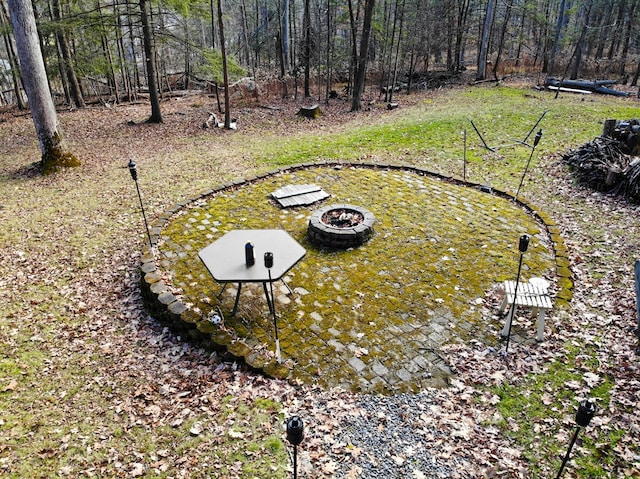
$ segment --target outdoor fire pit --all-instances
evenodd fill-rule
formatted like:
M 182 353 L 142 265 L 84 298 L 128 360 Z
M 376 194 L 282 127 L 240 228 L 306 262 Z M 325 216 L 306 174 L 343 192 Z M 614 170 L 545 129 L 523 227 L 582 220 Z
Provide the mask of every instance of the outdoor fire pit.
M 370 211 L 362 207 L 348 204 L 334 204 L 322 208 L 313 212 L 310 218 L 308 228 L 308 238 L 310 242 L 317 246 L 336 249 L 343 249 L 358 246 L 369 240 L 374 232 L 375 217 Z

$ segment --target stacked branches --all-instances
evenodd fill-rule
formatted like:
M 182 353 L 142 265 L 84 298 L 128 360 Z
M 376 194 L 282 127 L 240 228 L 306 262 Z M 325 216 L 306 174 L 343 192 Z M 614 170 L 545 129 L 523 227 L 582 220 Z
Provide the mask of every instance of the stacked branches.
M 580 183 L 602 192 L 620 195 L 633 202 L 640 203 L 640 142 L 640 120 L 636 120 L 616 121 L 614 127 L 609 129 L 605 126 L 605 131 L 603 135 L 584 145 L 563 155 L 563 162 L 569 165 Z

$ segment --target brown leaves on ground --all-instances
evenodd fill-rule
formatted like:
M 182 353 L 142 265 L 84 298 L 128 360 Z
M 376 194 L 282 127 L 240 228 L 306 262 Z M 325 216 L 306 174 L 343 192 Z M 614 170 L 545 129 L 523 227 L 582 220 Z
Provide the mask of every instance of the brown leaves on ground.
M 130 156 L 140 160 L 144 196 L 151 217 L 211 183 L 211 179 L 228 180 L 256 170 L 252 160 L 226 148 L 225 131 L 206 131 L 217 139 L 207 164 L 180 159 L 180 144 L 204 142 L 200 126 L 210 106 L 211 98 L 185 98 L 164 104 L 166 121 L 161 125 L 128 125 L 128 120 L 141 121 L 148 113 L 146 105 L 118 105 L 113 113 L 97 107 L 61 115 L 84 168 L 45 178 L 20 176 L 39 154 L 29 118 L 10 118 L 1 124 L 4 145 L 0 146 L 3 202 L 0 213 L 5 224 L 0 251 L 1 335 L 4 360 L 0 375 L 0 473 L 15 477 L 37 471 L 39 476 L 142 477 L 149 475 L 180 478 L 212 477 L 224 466 L 215 454 L 246 435 L 246 418 L 228 411 L 267 397 L 281 405 L 262 426 L 262 433 L 283 436 L 284 419 L 294 414 L 304 417 L 306 437 L 301 449 L 301 477 L 335 477 L 339 469 L 349 479 L 362 477 L 362 460 L 372 460 L 372 452 L 342 440 L 344 420 L 363 414 L 356 395 L 341 391 L 326 391 L 266 379 L 223 357 L 198 349 L 148 316 L 142 308 L 136 271 L 141 241 L 141 220 L 126 165 Z M 550 315 L 544 343 L 515 343 L 507 357 L 481 343 L 450 347 L 446 358 L 456 374 L 448 389 L 428 391 L 430 402 L 413 426 L 429 444 L 428 453 L 437 461 L 450 467 L 451 477 L 532 478 L 532 465 L 521 445 L 513 443 L 504 430 L 520 428 L 518 418 L 501 416 L 496 389 L 504 385 L 518 386 L 555 363 L 567 361 L 566 345 L 589 350 L 588 355 L 575 354 L 570 368 L 577 377 L 564 385 L 570 396 L 557 397 L 562 391 L 551 389 L 540 392 L 541 404 L 559 409 L 550 417 L 531 417 L 537 435 L 558 437 L 558 444 L 567 444 L 577 401 L 607 380 L 611 385 L 609 396 L 586 431 L 613 463 L 607 477 L 638 477 L 640 421 L 637 411 L 640 386 L 631 259 L 640 251 L 637 207 L 577 188 L 549 158 L 545 160 L 553 188 L 528 186 L 535 202 L 553 211 L 569 247 L 576 284 L 571 308 Z M 239 111 L 239 128 L 248 132 L 281 131 L 283 121 L 300 107 L 292 102 L 273 108 L 247 108 Z M 287 128 L 323 131 L 347 127 L 346 106 L 324 109 L 325 115 L 315 122 L 286 121 Z M 243 477 L 242 461 L 234 461 L 218 477 Z M 498 301 L 488 297 L 484 315 L 496 315 Z M 611 450 L 606 450 L 613 431 L 626 431 Z M 287 472 L 275 466 L 261 477 L 285 477 Z M 548 477 L 558 463 L 535 464 Z M 402 451 L 393 456 L 399 463 L 410 459 L 412 451 Z M 411 475 L 416 479 L 430 477 L 416 468 Z M 254 455 L 269 458 L 269 450 L 259 449 Z

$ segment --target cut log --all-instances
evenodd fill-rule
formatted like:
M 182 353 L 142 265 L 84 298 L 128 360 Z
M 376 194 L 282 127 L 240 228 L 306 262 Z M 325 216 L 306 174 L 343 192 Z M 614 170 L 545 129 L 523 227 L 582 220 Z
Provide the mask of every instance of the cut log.
M 549 85 L 546 87 L 551 90 L 558 90 L 562 92 L 570 93 L 583 94 L 592 94 L 592 91 L 586 90 L 576 89 L 574 88 L 560 87 Z
M 618 123 L 616 119 L 607 119 L 604 123 L 603 131 L 602 136 L 606 138 L 613 138 L 615 129 Z
M 320 109 L 318 104 L 316 104 L 309 107 L 301 107 L 299 111 L 297 112 L 297 116 L 301 116 L 307 118 L 314 119 L 319 117 L 322 113 Z
M 610 80 L 589 81 L 581 80 L 559 80 L 551 78 L 548 78 L 544 84 L 550 89 L 559 89 L 562 91 L 581 92 L 591 92 L 616 96 L 629 96 L 629 93 L 620 91 L 603 86 L 612 84 Z M 563 88 L 567 88 L 571 90 L 563 90 Z

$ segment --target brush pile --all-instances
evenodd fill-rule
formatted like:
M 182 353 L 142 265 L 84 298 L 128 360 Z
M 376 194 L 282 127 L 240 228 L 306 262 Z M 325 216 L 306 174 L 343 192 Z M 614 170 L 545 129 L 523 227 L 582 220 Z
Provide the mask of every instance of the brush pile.
M 635 119 L 623 121 L 606 120 L 603 135 L 584 145 L 563 155 L 562 159 L 571 169 L 580 183 L 588 186 L 598 191 L 622 196 L 634 203 L 640 203 L 640 120 Z

